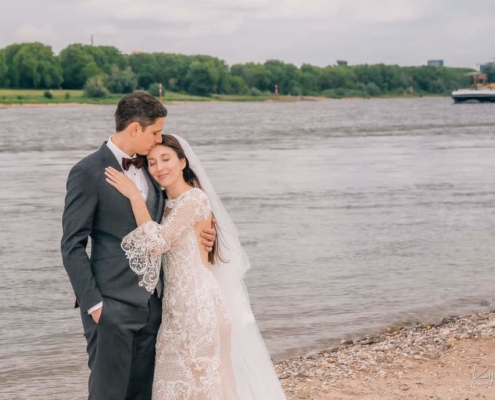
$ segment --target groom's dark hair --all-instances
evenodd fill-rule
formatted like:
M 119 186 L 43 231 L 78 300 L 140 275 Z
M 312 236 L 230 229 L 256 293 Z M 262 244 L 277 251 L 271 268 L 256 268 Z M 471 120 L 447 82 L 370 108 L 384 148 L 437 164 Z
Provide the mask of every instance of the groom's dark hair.
M 127 128 L 132 122 L 138 122 L 144 130 L 148 126 L 153 124 L 159 118 L 163 118 L 167 116 L 167 110 L 160 101 L 148 93 L 143 91 L 137 91 L 126 95 L 119 101 L 115 114 L 116 132 L 120 132 Z

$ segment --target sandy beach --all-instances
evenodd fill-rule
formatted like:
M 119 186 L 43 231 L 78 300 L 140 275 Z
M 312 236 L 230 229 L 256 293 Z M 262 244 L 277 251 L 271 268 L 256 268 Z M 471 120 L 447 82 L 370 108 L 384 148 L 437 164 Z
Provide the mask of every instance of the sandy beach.
M 495 310 L 487 312 L 476 313 L 459 317 L 444 318 L 440 323 L 407 328 L 403 327 L 389 328 L 380 334 L 354 341 L 348 340 L 336 347 L 300 358 L 276 363 L 277 371 L 289 399 L 376 400 L 410 399 L 458 400 L 495 399 Z

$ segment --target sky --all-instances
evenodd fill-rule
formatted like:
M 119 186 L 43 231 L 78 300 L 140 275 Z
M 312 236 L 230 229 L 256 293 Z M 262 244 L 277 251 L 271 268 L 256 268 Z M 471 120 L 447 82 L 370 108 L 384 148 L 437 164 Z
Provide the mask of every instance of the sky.
M 113 45 L 126 54 L 134 50 L 187 54 L 204 54 L 219 57 L 230 65 L 248 62 L 263 62 L 269 59 L 276 59 L 299 66 L 305 63 L 321 66 L 334 65 L 337 59 L 347 60 L 351 65 L 382 63 L 403 65 L 424 65 L 428 59 L 444 59 L 445 65 L 475 68 L 478 64 L 495 60 L 495 0 L 242 0 L 0 0 L 0 49 L 12 43 L 37 41 L 50 45 L 56 54 L 71 43 L 90 43 L 93 34 L 95 45 Z

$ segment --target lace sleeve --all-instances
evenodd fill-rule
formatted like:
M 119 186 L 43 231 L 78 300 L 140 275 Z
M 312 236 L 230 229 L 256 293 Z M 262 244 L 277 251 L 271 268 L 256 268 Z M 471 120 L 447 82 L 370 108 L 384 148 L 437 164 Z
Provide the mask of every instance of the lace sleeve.
M 175 200 L 176 204 L 162 224 L 151 221 L 146 222 L 124 237 L 121 246 L 129 260 L 129 266 L 138 276 L 140 280 L 139 285 L 145 287 L 149 292 L 153 293 L 159 278 L 161 265 L 161 258 L 163 254 L 170 250 L 173 244 L 185 234 L 188 228 L 193 227 L 197 222 L 208 218 L 211 213 L 211 208 L 206 194 L 199 189 L 195 188 L 185 192 Z

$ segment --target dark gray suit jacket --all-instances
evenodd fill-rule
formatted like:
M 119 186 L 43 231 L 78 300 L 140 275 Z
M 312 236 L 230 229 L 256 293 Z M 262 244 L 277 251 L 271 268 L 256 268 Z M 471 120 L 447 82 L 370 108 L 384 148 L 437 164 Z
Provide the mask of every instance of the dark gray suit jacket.
M 77 299 L 76 304 L 86 311 L 102 301 L 102 296 L 109 297 L 135 307 L 147 309 L 149 294 L 146 289 L 138 285 L 138 277 L 130 268 L 121 245 L 122 238 L 137 227 L 129 200 L 121 194 L 105 180 L 104 169 L 109 165 L 120 171 L 121 166 L 105 142 L 99 150 L 80 161 L 71 169 L 67 182 L 67 192 L 63 217 L 63 234 L 61 246 L 64 267 L 68 274 Z M 164 200 L 159 187 L 145 171 L 149 189 L 147 204 L 152 218 L 157 222 L 161 221 L 164 208 Z M 86 252 L 88 237 L 91 237 L 91 255 L 89 258 Z

